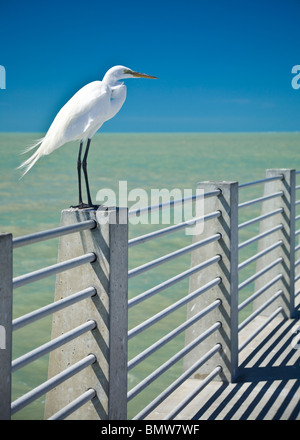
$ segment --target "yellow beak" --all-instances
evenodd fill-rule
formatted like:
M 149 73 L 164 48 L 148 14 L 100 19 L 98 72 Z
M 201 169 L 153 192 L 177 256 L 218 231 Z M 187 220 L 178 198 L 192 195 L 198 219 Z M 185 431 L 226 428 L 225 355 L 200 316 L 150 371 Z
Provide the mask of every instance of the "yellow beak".
M 128 71 L 128 73 L 132 74 L 134 77 L 145 78 L 158 79 L 157 77 L 149 75 L 146 74 L 133 71 Z

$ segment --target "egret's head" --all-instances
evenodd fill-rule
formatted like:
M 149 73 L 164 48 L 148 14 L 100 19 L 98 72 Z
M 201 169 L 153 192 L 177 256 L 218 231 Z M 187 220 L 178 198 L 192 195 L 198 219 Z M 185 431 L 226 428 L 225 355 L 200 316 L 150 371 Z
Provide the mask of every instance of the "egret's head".
M 122 79 L 133 78 L 148 78 L 157 79 L 157 77 L 134 71 L 124 66 L 114 66 L 106 72 L 105 77 L 104 75 L 103 81 L 110 82 L 110 83 L 115 82 Z

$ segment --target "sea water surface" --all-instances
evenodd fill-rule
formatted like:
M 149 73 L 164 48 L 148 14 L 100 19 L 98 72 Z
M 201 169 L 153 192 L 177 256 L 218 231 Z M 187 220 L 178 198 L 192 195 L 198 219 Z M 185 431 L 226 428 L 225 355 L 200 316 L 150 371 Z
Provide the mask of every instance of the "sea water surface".
M 150 189 L 195 189 L 198 181 L 215 180 L 237 181 L 241 183 L 263 178 L 267 168 L 291 168 L 300 169 L 300 133 L 237 133 L 199 134 L 195 133 L 163 134 L 104 134 L 96 134 L 92 141 L 88 164 L 92 197 L 95 202 L 98 190 L 105 188 L 115 191 L 118 200 L 119 181 L 127 181 L 128 192 L 136 188 L 146 189 L 150 201 Z M 15 169 L 27 156 L 20 156 L 21 152 L 43 135 L 34 133 L 0 133 L 0 198 L 0 232 L 12 232 L 14 237 L 59 226 L 61 210 L 77 203 L 77 175 L 76 166 L 78 147 L 77 143 L 70 143 L 40 160 L 24 178 L 20 180 L 21 171 Z M 58 240 L 54 239 L 14 250 L 14 277 L 57 262 Z M 15 318 L 52 302 L 54 297 L 55 277 L 51 277 L 15 290 L 13 302 L 13 314 Z M 182 231 L 129 249 L 129 269 L 191 243 L 192 238 Z M 129 310 L 129 329 L 166 307 L 189 292 L 187 279 Z M 129 281 L 129 296 L 132 297 L 189 268 L 190 255 L 184 255 Z M 13 333 L 13 358 L 16 358 L 50 339 L 51 318 L 50 316 Z M 129 360 L 185 320 L 187 308 L 183 307 L 129 342 Z M 48 355 L 13 373 L 13 401 L 47 379 Z M 128 388 L 132 388 L 182 347 L 184 343 L 183 333 L 152 356 L 130 371 Z M 129 403 L 129 418 L 131 418 L 182 372 L 182 362 L 178 362 L 143 392 Z M 44 396 L 15 415 L 14 419 L 43 419 Z M 262 196 L 262 185 L 256 185 L 240 191 L 240 202 Z M 129 225 L 130 238 L 144 234 L 160 225 Z M 240 222 L 260 214 L 260 205 L 254 205 L 241 213 Z M 257 225 L 241 230 L 240 241 L 245 240 L 258 232 Z M 250 246 L 240 254 L 241 261 L 255 253 L 256 249 Z M 253 292 L 251 284 L 241 295 L 240 302 Z M 250 264 L 241 276 L 240 282 L 248 276 L 253 268 Z M 243 310 L 242 319 L 251 312 L 251 306 Z

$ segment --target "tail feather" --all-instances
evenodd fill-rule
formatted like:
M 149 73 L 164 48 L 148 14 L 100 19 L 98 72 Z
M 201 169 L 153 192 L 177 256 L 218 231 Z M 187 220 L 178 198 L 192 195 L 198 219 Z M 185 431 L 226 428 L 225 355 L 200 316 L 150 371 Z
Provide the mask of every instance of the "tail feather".
M 34 144 L 26 148 L 24 148 L 26 149 L 19 154 L 25 154 L 34 149 L 38 146 L 44 141 L 45 137 L 38 139 Z
M 34 154 L 22 163 L 17 169 L 26 168 L 21 176 L 22 179 L 26 173 L 30 170 L 40 157 L 41 155 L 40 149 L 37 149 Z M 30 147 L 26 149 L 23 153 L 27 153 L 28 152 L 42 143 L 43 139 L 40 139 L 37 143 Z

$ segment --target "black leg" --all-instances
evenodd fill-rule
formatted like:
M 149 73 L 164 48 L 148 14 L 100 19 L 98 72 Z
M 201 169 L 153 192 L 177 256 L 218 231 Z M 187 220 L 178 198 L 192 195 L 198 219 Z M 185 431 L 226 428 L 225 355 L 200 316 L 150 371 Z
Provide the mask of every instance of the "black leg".
M 82 164 L 82 166 L 84 174 L 86 186 L 87 195 L 88 199 L 88 205 L 89 207 L 93 207 L 95 205 L 93 205 L 90 193 L 88 178 L 87 169 L 87 157 L 89 152 L 90 142 L 91 144 L 91 139 L 88 139 L 87 142 L 86 148 Z
M 79 199 L 79 206 L 83 204 L 82 197 L 81 177 L 81 156 L 83 143 L 81 140 L 80 144 L 78 157 L 77 164 L 78 181 Z
M 82 195 L 81 176 L 81 158 L 83 143 L 81 140 L 80 144 L 77 162 L 77 166 L 78 182 L 79 201 L 79 203 L 80 204 L 71 206 L 73 208 L 79 208 L 81 209 L 85 207 L 85 206 L 82 200 Z

